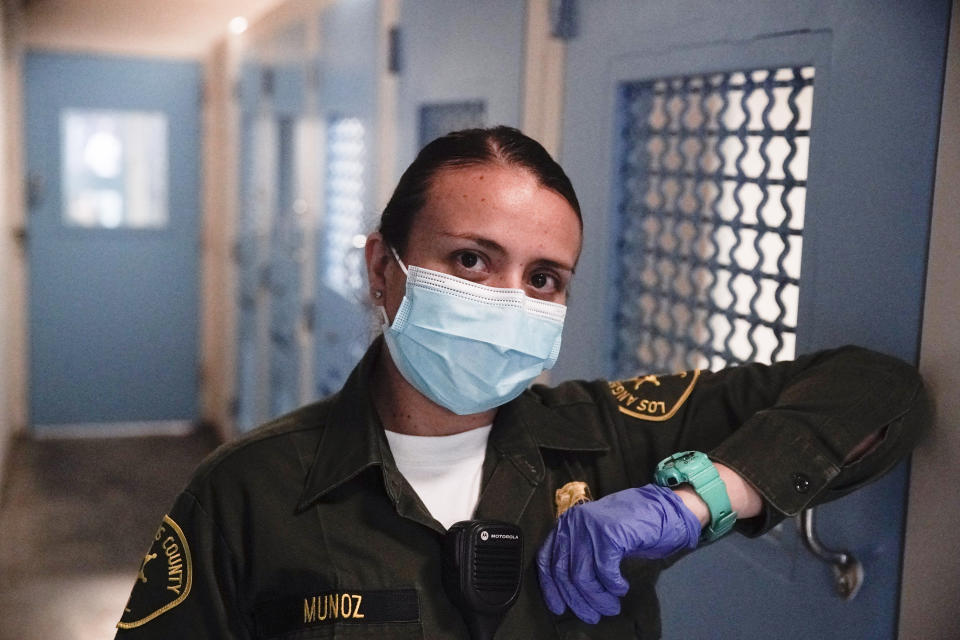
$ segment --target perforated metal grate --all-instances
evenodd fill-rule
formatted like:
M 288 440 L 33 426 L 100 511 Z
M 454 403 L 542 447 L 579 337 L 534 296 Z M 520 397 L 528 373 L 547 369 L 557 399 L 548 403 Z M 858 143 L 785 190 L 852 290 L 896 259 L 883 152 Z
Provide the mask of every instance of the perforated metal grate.
M 346 298 L 352 299 L 363 287 L 365 276 L 363 253 L 366 237 L 364 231 L 369 222 L 366 215 L 364 202 L 366 149 L 365 130 L 362 122 L 358 118 L 334 117 L 328 120 L 326 160 L 326 211 L 323 241 L 323 275 L 326 285 Z
M 617 374 L 715 368 L 751 361 L 769 362 L 794 357 L 814 71 L 813 67 L 799 67 L 687 76 L 622 84 L 619 94 L 623 144 L 620 152 L 618 270 L 620 300 L 616 313 L 616 341 L 612 364 Z
M 481 100 L 450 103 L 425 104 L 420 107 L 419 116 L 419 149 L 434 139 L 450 132 L 468 128 L 485 127 L 486 113 L 486 103 Z

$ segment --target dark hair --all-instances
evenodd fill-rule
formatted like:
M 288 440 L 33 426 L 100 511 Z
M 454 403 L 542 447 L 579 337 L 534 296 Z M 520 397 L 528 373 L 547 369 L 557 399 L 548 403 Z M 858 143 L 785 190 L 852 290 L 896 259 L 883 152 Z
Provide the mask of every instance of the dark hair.
M 582 214 L 573 186 L 561 167 L 539 143 L 512 127 L 499 126 L 486 129 L 469 129 L 453 132 L 432 141 L 424 147 L 403 174 L 382 214 L 379 230 L 388 244 L 403 252 L 415 217 L 426 203 L 427 193 L 435 176 L 444 169 L 488 164 L 519 167 L 532 173 L 542 186 L 555 192 L 564 198 L 576 213 L 582 229 Z

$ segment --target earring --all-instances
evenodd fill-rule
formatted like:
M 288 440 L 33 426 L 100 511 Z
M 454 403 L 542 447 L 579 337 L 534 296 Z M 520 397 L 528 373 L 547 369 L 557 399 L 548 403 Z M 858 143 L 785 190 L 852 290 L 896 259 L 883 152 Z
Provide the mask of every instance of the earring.
M 383 297 L 383 291 L 381 290 L 376 290 L 374 293 L 374 297 L 379 300 L 380 299 Z

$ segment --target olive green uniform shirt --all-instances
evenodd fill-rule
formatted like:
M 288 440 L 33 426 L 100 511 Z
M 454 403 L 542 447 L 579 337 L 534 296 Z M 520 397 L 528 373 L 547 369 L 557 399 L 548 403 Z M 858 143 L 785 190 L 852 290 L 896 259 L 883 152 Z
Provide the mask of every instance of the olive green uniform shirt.
M 200 467 L 157 530 L 119 625 L 118 638 L 382 638 L 468 638 L 465 623 L 441 586 L 441 540 L 446 530 L 431 516 L 396 467 L 374 407 L 373 369 L 383 341 L 376 341 L 338 394 L 278 419 L 215 451 Z M 632 585 L 619 615 L 588 626 L 568 612 L 558 618 L 545 609 L 533 558 L 555 521 L 555 492 L 569 481 L 586 481 L 594 498 L 651 482 L 657 461 L 679 450 L 700 450 L 741 473 L 764 497 L 764 516 L 737 524 L 742 534 L 757 535 L 804 508 L 838 497 L 884 473 L 906 454 L 930 419 L 922 384 L 914 369 L 892 358 L 850 347 L 769 366 L 749 365 L 715 372 L 698 371 L 617 381 L 569 382 L 553 388 L 535 386 L 499 409 L 489 438 L 481 494 L 475 517 L 516 523 L 523 529 L 525 566 L 521 594 L 499 628 L 497 638 L 658 638 L 661 632 L 655 580 L 668 561 L 624 561 L 624 572 Z M 880 429 L 883 441 L 854 463 L 842 464 L 852 448 Z

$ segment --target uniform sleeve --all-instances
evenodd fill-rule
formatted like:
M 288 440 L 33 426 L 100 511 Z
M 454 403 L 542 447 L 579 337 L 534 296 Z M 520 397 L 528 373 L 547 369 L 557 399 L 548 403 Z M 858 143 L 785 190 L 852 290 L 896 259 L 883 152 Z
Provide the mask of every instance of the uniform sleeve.
M 164 516 L 143 559 L 128 602 L 118 623 L 116 638 L 120 640 L 187 638 L 253 638 L 238 608 L 234 557 L 211 518 L 192 494 L 185 492 L 179 496 L 169 514 Z
M 663 455 L 685 450 L 700 450 L 738 472 L 762 495 L 765 505 L 763 517 L 737 526 L 744 534 L 757 535 L 807 507 L 837 498 L 882 475 L 905 457 L 931 422 L 931 407 L 916 369 L 894 358 L 856 347 L 844 347 L 769 366 L 755 364 L 730 368 L 715 373 L 694 371 L 672 376 L 648 376 L 609 384 L 624 428 L 630 441 L 661 428 L 665 431 L 652 441 L 670 444 Z M 873 434 L 879 434 L 878 442 L 862 456 L 847 462 L 856 447 Z

